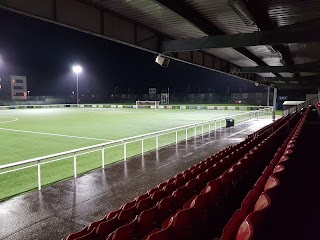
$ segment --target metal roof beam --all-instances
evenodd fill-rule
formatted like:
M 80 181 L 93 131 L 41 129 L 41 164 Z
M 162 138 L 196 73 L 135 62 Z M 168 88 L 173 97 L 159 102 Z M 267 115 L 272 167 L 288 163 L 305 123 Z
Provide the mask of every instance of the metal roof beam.
M 210 49 L 215 48 L 238 47 L 256 46 L 263 45 L 275 45 L 285 43 L 300 43 L 305 42 L 320 41 L 320 33 L 313 29 L 320 29 L 320 24 L 317 24 L 316 28 L 313 24 L 303 28 L 287 27 L 281 27 L 274 30 L 266 31 L 257 31 L 252 33 L 236 34 L 232 35 L 216 36 L 211 36 L 200 38 L 193 39 L 179 40 L 164 41 L 161 48 L 162 52 L 176 52 L 198 50 Z
M 182 1 L 172 0 L 154 0 L 154 1 L 159 3 L 159 4 L 177 14 L 182 17 L 188 21 L 196 27 L 205 33 L 205 34 L 214 36 L 215 35 L 224 35 L 225 33 L 214 25 L 211 21 L 207 20 L 206 18 L 195 12 L 195 10 L 193 9 L 185 3 L 180 2 Z
M 248 67 L 242 67 L 240 68 L 240 72 L 245 73 L 267 73 L 271 72 L 276 73 L 283 73 L 287 72 L 291 73 L 302 72 L 320 72 L 320 61 L 316 61 L 318 62 L 314 62 L 302 64 L 287 66 L 268 66 Z
M 298 84 L 290 83 L 286 83 L 284 84 L 277 84 L 274 86 L 278 89 L 291 90 L 300 90 L 298 91 L 305 90 L 314 90 L 319 88 L 320 84 Z
M 262 83 L 272 83 L 279 82 L 279 81 L 284 83 L 297 82 L 295 83 L 306 82 L 319 82 L 320 85 L 320 74 L 317 75 L 305 76 L 301 77 L 285 78 L 277 78 L 279 77 L 273 78 L 262 78 L 262 77 L 257 80 L 257 82 Z

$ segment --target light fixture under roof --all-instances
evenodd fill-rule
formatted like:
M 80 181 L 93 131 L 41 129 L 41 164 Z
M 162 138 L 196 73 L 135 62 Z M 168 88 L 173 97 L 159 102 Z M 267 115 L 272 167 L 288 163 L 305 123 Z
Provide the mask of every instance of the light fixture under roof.
M 267 45 L 266 46 L 271 53 L 277 53 L 277 52 L 274 48 L 273 46 Z
M 254 18 L 249 11 L 246 6 L 243 2 L 242 0 L 228 0 L 229 5 L 232 7 L 232 8 L 239 16 L 247 26 L 253 26 L 256 24 Z

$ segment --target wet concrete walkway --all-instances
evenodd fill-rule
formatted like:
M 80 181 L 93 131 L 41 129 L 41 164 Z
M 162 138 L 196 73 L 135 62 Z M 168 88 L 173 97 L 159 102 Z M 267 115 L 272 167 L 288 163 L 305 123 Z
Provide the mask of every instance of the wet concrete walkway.
M 41 192 L 37 191 L 13 198 L 0 204 L 0 239 L 11 240 L 22 239 L 26 240 L 45 239 L 61 239 L 71 233 L 81 229 L 90 223 L 99 220 L 108 213 L 119 208 L 122 204 L 132 200 L 137 196 L 144 193 L 158 184 L 170 178 L 218 151 L 243 140 L 246 136 L 271 123 L 271 118 L 266 119 L 253 119 L 230 128 L 224 128 L 205 136 L 160 149 L 156 152 L 151 152 L 143 156 L 137 156 L 125 162 L 120 162 L 107 167 L 103 170 L 97 170 L 77 178 L 64 181 L 45 188 Z

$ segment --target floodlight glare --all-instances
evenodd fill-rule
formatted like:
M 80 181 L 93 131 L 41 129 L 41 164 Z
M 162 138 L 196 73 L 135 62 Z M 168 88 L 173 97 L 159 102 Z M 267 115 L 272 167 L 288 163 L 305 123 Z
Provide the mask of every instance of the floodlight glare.
M 80 65 L 76 65 L 72 67 L 73 72 L 77 74 L 81 73 L 82 71 L 82 67 Z

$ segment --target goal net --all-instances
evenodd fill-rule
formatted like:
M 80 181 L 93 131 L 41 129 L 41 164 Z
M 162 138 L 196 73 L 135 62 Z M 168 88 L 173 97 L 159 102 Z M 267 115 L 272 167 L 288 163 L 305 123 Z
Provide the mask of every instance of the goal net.
M 136 101 L 136 106 L 137 110 L 139 108 L 148 108 L 157 109 L 160 103 L 160 101 Z

